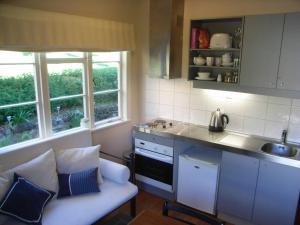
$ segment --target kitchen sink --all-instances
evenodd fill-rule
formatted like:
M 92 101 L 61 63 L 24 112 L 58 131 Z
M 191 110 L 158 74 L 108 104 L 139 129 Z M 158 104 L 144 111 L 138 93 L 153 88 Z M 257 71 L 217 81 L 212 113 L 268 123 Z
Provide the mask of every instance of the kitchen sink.
M 270 154 L 287 157 L 294 157 L 298 152 L 297 148 L 282 144 L 272 143 L 265 143 L 261 148 L 262 151 Z

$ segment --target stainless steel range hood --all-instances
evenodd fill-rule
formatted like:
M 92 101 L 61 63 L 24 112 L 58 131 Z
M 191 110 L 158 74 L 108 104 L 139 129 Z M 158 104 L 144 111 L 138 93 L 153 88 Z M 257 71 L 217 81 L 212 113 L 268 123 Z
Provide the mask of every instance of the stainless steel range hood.
M 183 23 L 184 4 L 184 0 L 150 0 L 150 4 L 149 45 L 149 60 L 150 58 L 149 67 L 149 77 L 158 77 L 166 79 L 178 78 L 181 77 L 182 57 L 182 45 Z

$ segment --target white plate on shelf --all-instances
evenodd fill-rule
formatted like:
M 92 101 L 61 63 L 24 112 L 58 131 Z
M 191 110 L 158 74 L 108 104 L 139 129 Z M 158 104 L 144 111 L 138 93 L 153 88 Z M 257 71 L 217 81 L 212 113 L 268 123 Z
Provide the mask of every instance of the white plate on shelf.
M 211 81 L 216 80 L 216 78 L 212 77 L 205 78 L 195 77 L 196 80 Z

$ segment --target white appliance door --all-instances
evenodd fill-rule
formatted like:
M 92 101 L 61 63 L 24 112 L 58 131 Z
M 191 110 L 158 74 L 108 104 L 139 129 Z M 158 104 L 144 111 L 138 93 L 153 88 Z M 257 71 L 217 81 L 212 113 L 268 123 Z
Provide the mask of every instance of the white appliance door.
M 216 195 L 219 166 L 216 164 L 205 162 L 198 160 L 189 159 L 187 156 L 184 155 L 179 157 L 178 187 L 177 194 L 177 201 L 183 204 L 202 211 L 215 215 L 215 209 Z

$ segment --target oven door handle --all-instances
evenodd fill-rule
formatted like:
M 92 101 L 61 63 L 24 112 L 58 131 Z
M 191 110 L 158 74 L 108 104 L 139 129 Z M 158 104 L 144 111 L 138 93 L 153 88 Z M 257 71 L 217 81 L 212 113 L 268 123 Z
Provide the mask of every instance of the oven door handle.
M 162 155 L 154 152 L 149 153 L 149 151 L 138 148 L 135 148 L 135 154 L 136 154 L 150 158 L 160 161 L 171 164 L 173 164 L 173 157 L 167 156 Z

